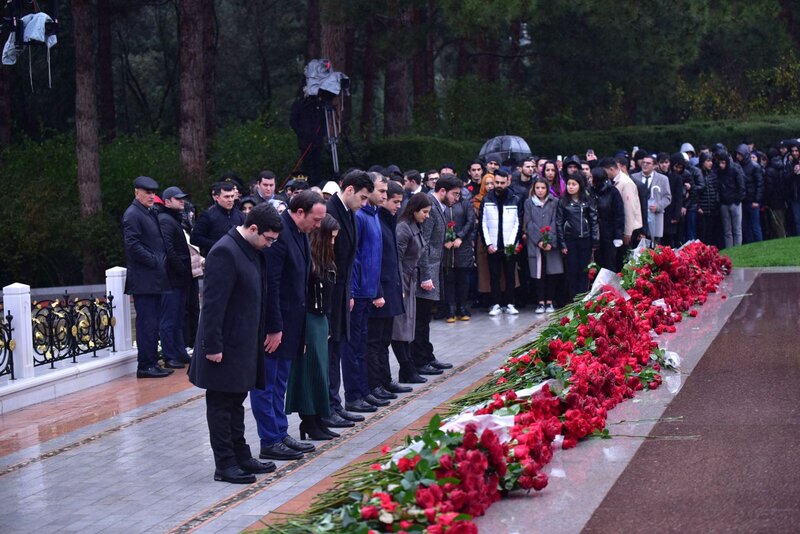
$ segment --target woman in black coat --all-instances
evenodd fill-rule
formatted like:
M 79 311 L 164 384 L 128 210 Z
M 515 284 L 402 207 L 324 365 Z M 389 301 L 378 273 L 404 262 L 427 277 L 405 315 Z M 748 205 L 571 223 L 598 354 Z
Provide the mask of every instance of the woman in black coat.
M 603 168 L 596 168 L 592 170 L 593 196 L 597 208 L 600 240 L 598 249 L 595 254 L 595 261 L 599 266 L 614 271 L 616 263 L 617 249 L 621 246 L 624 232 L 624 208 L 621 195 L 617 189 L 607 178 L 607 174 Z

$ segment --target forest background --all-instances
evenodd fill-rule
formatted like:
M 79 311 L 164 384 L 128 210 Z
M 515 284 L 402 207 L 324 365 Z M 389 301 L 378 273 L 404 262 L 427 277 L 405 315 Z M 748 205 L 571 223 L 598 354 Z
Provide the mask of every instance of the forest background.
M 41 286 L 101 282 L 105 268 L 125 264 L 119 220 L 132 198 L 132 179 L 138 175 L 152 176 L 164 187 L 177 184 L 189 190 L 200 209 L 209 204 L 208 185 L 221 174 L 232 170 L 245 182 L 267 167 L 284 179 L 293 170 L 300 154 L 289 126 L 289 111 L 301 85 L 303 67 L 309 59 L 324 57 L 352 79 L 352 96 L 344 99 L 341 167 L 391 163 L 423 170 L 447 161 L 464 169 L 486 138 L 505 133 L 523 136 L 537 155 L 580 153 L 591 146 L 600 154 L 637 145 L 652 150 L 676 151 L 681 142 L 738 144 L 747 135 L 763 147 L 782 138 L 800 136 L 800 2 L 796 0 L 574 0 L 570 1 L 474 0 L 66 0 L 61 2 L 59 43 L 50 52 L 51 88 L 44 48 L 27 50 L 15 66 L 0 66 L 0 173 L 6 198 L 0 205 L 0 286 L 16 281 Z

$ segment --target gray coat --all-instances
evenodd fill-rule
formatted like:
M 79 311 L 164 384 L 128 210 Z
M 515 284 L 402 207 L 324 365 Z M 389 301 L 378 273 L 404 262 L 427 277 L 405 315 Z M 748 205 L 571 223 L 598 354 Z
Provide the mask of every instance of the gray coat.
M 670 184 L 668 177 L 658 172 L 654 172 L 648 193 L 648 204 L 645 208 L 648 217 L 642 222 L 652 227 L 648 233 L 651 237 L 663 237 L 664 233 L 664 212 L 670 206 L 672 199 Z M 631 178 L 636 182 L 646 185 L 643 177 L 643 173 L 639 172 L 632 175 Z M 656 211 L 654 214 L 649 211 L 649 202 L 655 203 Z
M 427 245 L 419 262 L 419 282 L 432 280 L 434 288 L 428 292 L 417 285 L 416 289 L 416 297 L 437 301 L 441 300 L 442 263 L 446 225 L 446 218 L 440 207 L 440 203 L 433 193 L 429 192 L 432 204 L 429 218 L 421 226 L 422 237 Z
M 524 230 L 527 236 L 526 248 L 531 278 L 538 279 L 542 278 L 541 260 L 545 260 L 546 274 L 562 274 L 564 270 L 562 257 L 557 245 L 558 241 L 555 220 L 558 200 L 550 193 L 545 200 L 543 206 L 536 205 L 531 197 L 526 199 L 523 205 L 523 218 Z M 550 226 L 551 250 L 545 252 L 538 246 L 543 236 L 541 229 L 546 226 Z
M 397 238 L 397 247 L 402 285 L 403 302 L 405 309 L 405 313 L 394 318 L 392 340 L 413 342 L 415 330 L 416 308 L 415 288 L 419 285 L 418 270 L 418 265 L 425 249 L 425 245 L 419 225 L 413 222 L 403 220 L 398 222 L 396 230 Z

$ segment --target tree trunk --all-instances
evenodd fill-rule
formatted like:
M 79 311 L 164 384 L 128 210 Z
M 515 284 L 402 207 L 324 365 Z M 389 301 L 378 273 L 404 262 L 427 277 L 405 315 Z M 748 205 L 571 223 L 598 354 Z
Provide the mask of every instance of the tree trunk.
M 178 4 L 180 25 L 179 32 L 180 89 L 180 158 L 184 176 L 194 191 L 199 191 L 204 187 L 206 176 L 206 155 L 207 143 L 205 103 L 206 99 L 206 86 L 204 81 L 205 69 L 203 39 L 204 24 L 203 0 L 179 0 Z
M 363 88 L 361 118 L 361 137 L 365 140 L 369 141 L 372 137 L 373 131 L 375 96 L 375 85 L 377 74 L 375 48 L 376 50 L 376 36 L 374 20 L 367 24 L 367 29 L 366 46 L 363 61 Z
M 472 56 L 468 49 L 468 44 L 466 38 L 462 37 L 457 37 L 457 77 L 461 78 L 466 76 L 472 72 Z
M 114 95 L 114 88 L 112 54 L 112 34 L 111 30 L 112 18 L 110 0 L 97 0 L 98 37 L 97 65 L 98 73 L 98 94 L 100 117 L 100 129 L 103 135 L 103 140 L 106 144 L 116 137 L 116 113 Z
M 321 57 L 330 60 L 335 71 L 339 71 L 349 76 L 352 74 L 352 67 L 354 43 L 354 30 L 339 20 L 332 20 L 327 17 L 323 17 L 321 23 Z M 340 116 L 342 133 L 346 136 L 349 131 L 349 121 L 351 117 L 350 106 L 350 97 L 340 93 L 337 104 L 341 112 Z M 340 14 L 334 9 L 339 2 L 329 0 L 326 11 L 321 12 L 331 16 Z
M 389 50 L 390 58 L 386 61 L 385 68 L 384 91 L 384 136 L 407 134 L 409 123 L 409 59 L 398 50 Z M 399 33 L 406 31 L 411 22 L 412 13 L 410 6 L 399 9 L 400 16 L 389 23 L 389 33 Z
M 307 35 L 305 59 L 307 64 L 312 59 L 319 58 L 321 53 L 321 30 L 320 7 L 320 0 L 307 0 L 306 21 L 306 29 Z
M 12 98 L 11 67 L 0 65 L 0 153 L 11 143 L 11 120 L 12 119 L 11 106 Z
M 96 16 L 92 0 L 72 0 L 72 11 L 75 33 L 83 37 L 75 40 L 76 104 L 75 116 L 76 130 L 77 175 L 81 218 L 89 225 L 91 218 L 102 211 L 102 202 L 100 180 L 97 97 L 96 91 L 97 71 L 96 36 L 95 30 Z M 83 240 L 83 283 L 95 283 L 101 280 L 103 275 L 103 263 L 96 253 L 96 249 L 91 239 Z
M 420 124 L 425 127 L 431 126 L 435 119 L 434 55 L 432 31 L 425 31 L 425 39 L 418 41 L 416 50 L 413 57 L 413 73 L 412 77 L 413 93 L 413 117 L 415 124 Z M 425 6 L 416 8 L 413 15 L 413 25 L 417 28 L 424 28 L 428 26 L 431 12 L 430 3 Z
M 521 55 L 521 47 L 520 43 L 522 32 L 522 27 L 520 21 L 513 21 L 511 28 L 511 58 L 510 73 L 509 77 L 512 83 L 518 87 L 522 87 L 524 84 Z
M 216 132 L 215 69 L 216 54 L 218 39 L 218 28 L 214 0 L 203 0 L 203 47 L 204 89 L 206 134 L 209 146 Z
M 487 83 L 493 83 L 497 81 L 499 77 L 499 60 L 495 55 L 499 47 L 498 39 L 493 36 L 488 34 L 483 34 L 478 37 L 478 44 L 480 54 L 478 60 L 478 73 L 481 80 Z

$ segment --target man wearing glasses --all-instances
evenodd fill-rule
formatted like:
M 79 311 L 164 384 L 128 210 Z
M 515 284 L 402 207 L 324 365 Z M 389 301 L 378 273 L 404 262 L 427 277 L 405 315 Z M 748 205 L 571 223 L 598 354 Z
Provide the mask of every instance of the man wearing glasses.
M 159 318 L 162 295 L 172 290 L 168 277 L 166 250 L 156 213 L 153 209 L 156 191 L 158 187 L 157 182 L 150 177 L 140 176 L 133 181 L 135 198 L 124 214 L 122 219 L 124 246 L 127 258 L 127 272 L 125 293 L 134 296 L 134 304 L 136 312 L 136 339 L 138 355 L 137 378 L 160 378 L 168 376 L 173 371 L 163 369 L 158 363 L 158 352 Z
M 440 176 L 438 170 L 430 170 L 425 173 L 422 191 L 427 193 L 433 190 L 436 183 Z
M 265 320 L 268 314 L 265 259 L 259 251 L 273 244 L 284 226 L 281 218 L 269 203 L 263 203 L 251 209 L 242 225 L 231 229 L 215 243 L 206 260 L 203 302 L 194 355 L 190 364 L 189 379 L 195 385 L 206 390 L 207 420 L 216 469 L 213 479 L 230 483 L 247 484 L 255 482 L 255 474 L 272 472 L 276 469 L 273 462 L 262 463 L 252 457 L 251 450 L 245 439 L 244 410 L 243 403 L 250 389 L 266 387 L 264 349 L 267 338 Z

